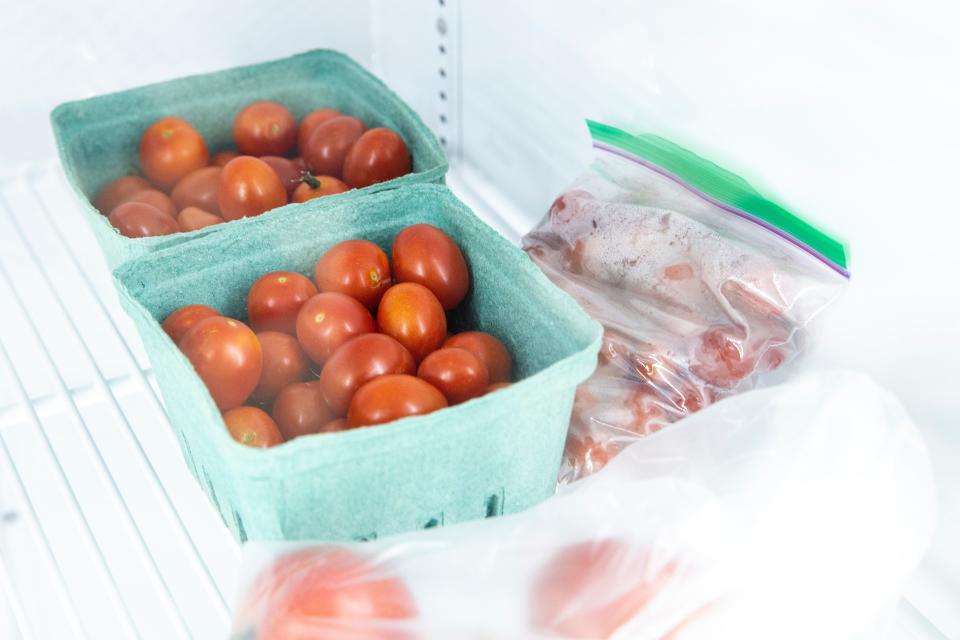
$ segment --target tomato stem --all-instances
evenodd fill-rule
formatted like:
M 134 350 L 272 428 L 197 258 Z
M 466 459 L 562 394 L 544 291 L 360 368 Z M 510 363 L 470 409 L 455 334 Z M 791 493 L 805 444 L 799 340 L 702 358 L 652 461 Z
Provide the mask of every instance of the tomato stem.
M 312 190 L 319 189 L 321 185 L 319 180 L 314 176 L 306 172 L 301 179 L 301 181 L 307 184 Z

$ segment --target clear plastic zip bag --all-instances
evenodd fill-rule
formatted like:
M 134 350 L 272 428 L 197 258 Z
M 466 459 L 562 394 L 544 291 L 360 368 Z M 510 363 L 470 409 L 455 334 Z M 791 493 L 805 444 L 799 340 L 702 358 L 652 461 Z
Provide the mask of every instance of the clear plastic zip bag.
M 568 292 L 606 328 L 596 373 L 578 389 L 560 479 L 567 483 L 598 470 L 631 441 L 654 432 L 726 396 L 754 387 L 763 376 L 791 362 L 808 346 L 810 321 L 838 295 L 849 277 L 842 245 L 763 197 L 740 178 L 657 136 L 633 136 L 608 126 L 590 122 L 597 157 L 589 170 L 559 196 L 538 226 L 523 238 L 523 247 L 553 282 Z

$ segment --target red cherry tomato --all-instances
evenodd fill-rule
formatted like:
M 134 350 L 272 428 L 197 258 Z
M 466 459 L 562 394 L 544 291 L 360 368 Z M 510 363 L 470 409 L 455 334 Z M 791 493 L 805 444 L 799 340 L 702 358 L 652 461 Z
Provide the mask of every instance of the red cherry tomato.
M 213 155 L 210 161 L 210 165 L 215 166 L 223 167 L 231 160 L 239 156 L 239 154 L 233 151 L 221 151 Z
M 470 275 L 465 258 L 456 243 L 442 230 L 427 224 L 418 224 L 406 228 L 396 236 L 392 250 L 394 272 L 398 282 L 414 282 L 425 286 L 433 292 L 446 310 L 453 309 L 463 300 L 469 289 Z
M 322 391 L 317 381 L 293 383 L 283 388 L 276 397 L 273 405 L 272 414 L 282 435 L 288 440 L 301 436 L 319 432 L 322 428 L 337 417 L 327 404 Z
M 310 279 L 300 273 L 285 271 L 276 271 L 261 276 L 250 288 L 247 298 L 247 306 L 248 322 L 255 331 L 278 331 L 294 335 L 296 331 L 297 314 L 304 303 L 318 292 Z
M 289 110 L 279 103 L 267 101 L 258 101 L 247 106 L 238 113 L 233 124 L 233 138 L 235 145 L 241 154 L 256 156 L 281 156 L 291 149 L 295 141 L 297 129 L 295 120 Z
M 388 374 L 414 374 L 416 369 L 412 355 L 396 340 L 384 334 L 376 333 L 369 333 L 352 338 L 337 349 L 323 367 L 319 382 L 330 407 L 339 415 L 345 415 L 350 405 L 351 399 L 358 388 L 373 378 Z
M 232 220 L 244 217 L 257 216 L 267 211 L 287 204 L 286 190 L 279 176 L 268 164 L 257 158 L 249 156 L 241 156 L 229 162 L 222 170 L 218 186 L 218 205 L 225 220 Z
M 177 207 L 171 198 L 159 190 L 153 189 L 148 189 L 139 192 L 128 199 L 127 202 L 137 202 L 150 205 L 154 207 L 172 218 L 176 219 L 177 215 Z
M 343 167 L 343 180 L 352 187 L 359 188 L 382 182 L 408 174 L 411 170 L 411 160 L 409 152 L 401 137 L 393 130 L 386 128 L 374 128 L 363 133 L 352 146 L 344 158 Z
M 223 411 L 239 406 L 245 402 L 259 382 L 262 366 L 262 351 L 256 336 L 243 322 L 221 316 L 208 318 L 198 322 L 184 335 L 179 344 L 180 349 L 193 365 L 198 375 L 205 384 L 219 409 Z
M 297 340 L 292 335 L 274 331 L 265 331 L 256 334 L 261 347 L 263 359 L 262 369 L 259 381 L 251 396 L 252 401 L 265 404 L 271 403 L 283 388 L 305 379 L 309 372 L 309 363 Z
M 192 172 L 181 179 L 176 185 L 171 193 L 171 198 L 179 210 L 192 206 L 219 216 L 218 194 L 219 180 L 222 168 L 218 166 L 208 166 Z
M 341 293 L 327 292 L 317 294 L 305 302 L 298 313 L 296 323 L 296 335 L 304 350 L 315 363 L 322 366 L 338 347 L 354 336 L 375 332 L 376 326 L 370 312 L 358 301 Z
M 508 382 L 501 382 L 499 383 L 490 384 L 487 389 L 485 393 L 492 393 L 498 390 L 506 388 L 512 385 Z
M 293 192 L 301 183 L 302 170 L 290 159 L 277 156 L 261 156 L 259 159 L 268 164 L 277 173 L 285 187 L 288 197 L 292 196 Z
M 262 613 L 255 635 L 258 640 L 306 640 L 311 637 L 327 640 L 410 640 L 406 634 L 383 627 L 392 621 L 413 619 L 418 613 L 414 598 L 402 581 L 385 566 L 374 566 L 366 559 L 352 551 L 330 545 L 297 551 L 280 558 L 256 579 L 241 610 Z M 237 629 L 242 633 L 254 633 L 251 629 Z
M 320 292 L 330 291 L 339 292 L 355 298 L 371 310 L 375 308 L 391 284 L 390 266 L 387 256 L 375 243 L 365 240 L 348 240 L 336 244 L 321 255 L 314 268 L 314 280 Z
M 148 180 L 163 190 L 168 190 L 187 174 L 208 164 L 208 150 L 205 142 L 198 132 L 186 121 L 176 117 L 168 117 L 157 121 L 147 128 L 140 141 L 139 154 L 141 167 Z
M 345 156 L 351 147 L 361 135 L 365 128 L 363 124 L 359 119 L 349 116 L 339 116 L 330 119 L 318 125 L 310 135 L 306 145 L 301 149 L 301 153 L 311 173 L 315 175 L 341 176 Z
M 180 308 L 171 313 L 163 322 L 161 326 L 175 344 L 178 344 L 183 337 L 194 325 L 200 321 L 210 317 L 216 317 L 221 315 L 218 311 L 209 306 L 201 304 L 192 304 Z
M 283 439 L 273 419 L 265 412 L 259 408 L 247 406 L 242 406 L 229 410 L 223 414 L 223 418 L 230 434 L 238 443 L 248 446 L 262 448 L 271 447 L 282 443 Z
M 329 422 L 320 429 L 318 433 L 333 433 L 348 430 L 349 428 L 348 424 L 345 418 L 338 418 Z
M 394 286 L 387 290 L 380 302 L 377 318 L 380 331 L 393 337 L 409 350 L 419 364 L 427 355 L 441 346 L 446 336 L 446 318 L 443 307 L 431 291 L 424 286 L 414 283 L 402 283 Z
M 314 176 L 307 174 L 302 177 L 302 181 L 294 190 L 291 198 L 293 202 L 301 203 L 313 199 L 321 197 L 345 192 L 349 190 L 348 186 L 338 179 L 330 176 Z
M 179 232 L 179 227 L 177 221 L 153 206 L 138 202 L 127 202 L 116 207 L 111 213 L 108 218 L 112 225 L 124 236 L 134 238 L 166 235 Z
M 297 136 L 297 146 L 301 153 L 306 146 L 310 136 L 317 126 L 331 119 L 343 115 L 339 112 L 332 109 L 318 109 L 311 112 L 303 118 L 299 126 Z
M 152 185 L 144 178 L 137 176 L 124 176 L 114 180 L 101 189 L 94 201 L 94 205 L 102 214 L 107 215 L 116 207 L 143 190 L 153 189 Z
M 441 348 L 427 355 L 418 368 L 417 375 L 431 384 L 443 393 L 449 404 L 454 405 L 482 395 L 488 390 L 488 373 L 485 365 L 471 352 L 457 348 Z
M 358 388 L 351 401 L 347 415 L 347 423 L 352 428 L 387 423 L 404 417 L 427 414 L 448 406 L 447 400 L 439 390 L 424 380 L 410 375 L 380 375 Z
M 598 639 L 609 638 L 622 626 L 642 610 L 673 576 L 675 565 L 654 566 L 648 554 L 620 540 L 602 539 L 573 545 L 559 551 L 548 563 L 535 582 L 532 607 L 532 624 L 537 630 L 566 638 L 583 638 Z
M 751 373 L 755 365 L 755 359 L 748 347 L 744 334 L 738 329 L 733 327 L 716 326 L 708 329 L 700 336 L 699 343 L 695 348 L 693 364 L 690 369 L 697 376 L 708 383 L 721 387 L 732 387 Z
M 457 347 L 469 351 L 479 358 L 486 366 L 489 373 L 490 383 L 510 382 L 512 378 L 512 369 L 513 365 L 511 355 L 502 342 L 490 334 L 478 331 L 467 331 L 452 336 L 446 340 L 443 347 Z
M 177 216 L 177 221 L 181 231 L 187 232 L 226 222 L 220 217 L 196 207 L 191 206 L 183 209 Z

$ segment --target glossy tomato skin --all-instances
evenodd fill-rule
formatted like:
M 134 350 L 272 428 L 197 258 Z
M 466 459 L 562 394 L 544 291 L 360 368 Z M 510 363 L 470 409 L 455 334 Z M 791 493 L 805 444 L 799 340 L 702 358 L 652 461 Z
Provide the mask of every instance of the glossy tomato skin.
M 488 333 L 477 331 L 466 331 L 450 337 L 444 342 L 444 347 L 456 347 L 464 349 L 474 354 L 486 365 L 489 375 L 489 380 L 491 384 L 512 382 L 513 361 L 510 353 L 500 340 Z
M 359 119 L 349 116 L 339 116 L 330 119 L 318 125 L 310 135 L 306 145 L 301 151 L 311 173 L 315 175 L 327 175 L 341 178 L 344 160 L 350 148 L 362 134 L 365 128 L 363 124 Z
M 454 308 L 466 297 L 470 284 L 470 274 L 465 258 L 457 245 L 449 235 L 434 226 L 426 224 L 415 224 L 401 231 L 395 238 L 392 250 L 394 272 L 397 282 L 414 282 L 425 286 L 433 292 L 447 311 Z
M 382 424 L 409 416 L 427 414 L 448 406 L 448 402 L 442 393 L 426 381 L 410 375 L 397 374 L 376 377 L 359 388 L 351 400 L 347 415 L 348 426 L 352 428 Z
M 310 136 L 319 125 L 335 117 L 344 115 L 333 109 L 317 109 L 305 116 L 299 125 L 297 135 L 297 148 L 302 152 L 306 145 Z
M 147 128 L 140 141 L 139 154 L 141 168 L 149 181 L 164 190 L 168 190 L 187 174 L 208 164 L 208 150 L 205 142 L 198 132 L 185 120 L 174 117 L 168 117 L 157 121 Z
M 193 365 L 198 375 L 205 384 L 219 409 L 225 411 L 243 404 L 254 390 L 260 378 L 262 366 L 262 351 L 256 336 L 252 330 L 240 321 L 221 316 L 204 319 L 197 323 L 184 335 L 179 344 L 180 349 Z
M 132 238 L 148 237 L 166 235 L 179 232 L 179 226 L 176 220 L 153 206 L 138 202 L 128 202 L 118 206 L 113 210 L 108 218 L 113 226 L 124 236 Z
M 259 381 L 250 398 L 257 403 L 271 404 L 281 390 L 291 384 L 304 380 L 309 375 L 309 365 L 307 357 L 294 337 L 286 333 L 271 331 L 257 332 L 257 337 L 261 346 L 263 362 Z
M 287 158 L 276 156 L 261 156 L 259 159 L 268 164 L 277 174 L 280 178 L 290 199 L 294 191 L 301 183 L 302 171 L 294 161 Z
M 409 635 L 398 629 L 390 629 L 390 622 L 411 619 L 418 615 L 415 600 L 403 582 L 386 567 L 375 565 L 353 551 L 333 546 L 324 546 L 297 551 L 282 557 L 256 580 L 244 609 L 253 609 L 263 615 L 256 629 L 256 640 L 411 640 Z
M 216 153 L 210 160 L 210 165 L 213 166 L 223 167 L 231 160 L 239 156 L 237 152 L 224 150 Z
M 265 412 L 259 408 L 247 406 L 241 406 L 224 412 L 223 418 L 230 434 L 238 443 L 251 447 L 262 448 L 271 447 L 282 443 L 283 439 L 273 419 Z
M 414 374 L 416 370 L 412 355 L 396 340 L 384 334 L 376 333 L 369 333 L 352 338 L 340 346 L 329 359 L 324 366 L 319 379 L 320 385 L 330 408 L 339 415 L 346 415 L 351 400 L 357 389 L 367 382 L 378 376 L 390 374 Z
M 109 215 L 114 208 L 128 200 L 141 191 L 155 188 L 145 179 L 138 176 L 123 176 L 114 180 L 101 189 L 94 201 L 94 206 L 104 215 Z
M 154 189 L 148 189 L 139 192 L 127 200 L 127 202 L 136 202 L 151 205 L 172 218 L 176 219 L 177 215 L 177 208 L 172 199 L 161 191 Z
M 268 164 L 257 158 L 250 156 L 238 156 L 222 168 L 219 181 L 217 202 L 223 218 L 228 221 L 244 217 L 257 216 L 267 211 L 287 204 L 287 193 L 282 181 L 275 171 Z
M 192 206 L 216 215 L 220 213 L 218 198 L 219 179 L 223 167 L 209 166 L 191 172 L 178 181 L 171 193 L 171 197 L 178 210 Z
M 322 391 L 317 381 L 293 383 L 283 388 L 275 398 L 272 411 L 272 415 L 282 435 L 288 440 L 301 436 L 320 432 L 322 428 L 337 417 L 327 404 Z
M 177 217 L 177 221 L 181 231 L 186 232 L 192 231 L 214 225 L 223 223 L 224 221 L 221 217 L 193 206 L 188 206 L 181 210 Z
M 411 170 L 411 160 L 409 152 L 401 137 L 393 130 L 386 128 L 375 128 L 366 131 L 357 139 L 344 158 L 343 167 L 343 181 L 354 188 L 361 188 L 382 182 L 408 174 Z
M 301 182 L 293 192 L 291 199 L 294 202 L 300 203 L 317 198 L 345 192 L 349 190 L 348 186 L 340 180 L 331 176 L 316 176 L 304 175 Z
M 294 335 L 296 331 L 297 314 L 304 303 L 318 292 L 310 278 L 298 273 L 286 271 L 278 271 L 266 274 L 255 281 L 248 292 L 247 301 L 248 322 L 255 331 L 278 331 Z
M 250 104 L 238 113 L 233 124 L 233 137 L 235 145 L 241 154 L 256 156 L 281 156 L 291 149 L 295 141 L 297 131 L 296 122 L 289 110 L 279 103 L 268 101 L 259 101 Z
M 446 318 L 444 310 L 434 294 L 424 286 L 414 283 L 403 283 L 394 286 L 387 290 L 379 304 L 377 318 L 380 331 L 394 338 L 410 351 L 417 363 L 421 362 L 427 355 L 441 346 L 446 336 Z
M 297 316 L 296 333 L 298 339 L 307 355 L 318 365 L 323 366 L 336 350 L 350 338 L 375 331 L 376 325 L 369 311 L 358 301 L 341 293 L 327 292 L 317 294 L 304 303 Z
M 207 318 L 220 316 L 221 315 L 218 311 L 207 305 L 199 304 L 191 304 L 180 308 L 168 315 L 161 325 L 163 329 L 175 344 L 178 344 L 185 334 L 197 323 Z
M 441 348 L 427 355 L 418 368 L 417 375 L 431 384 L 442 392 L 451 406 L 486 394 L 488 385 L 488 373 L 485 365 L 471 352 L 457 348 Z
M 336 244 L 321 255 L 314 268 L 314 280 L 320 292 L 333 291 L 351 296 L 371 310 L 376 308 L 380 300 L 391 285 L 391 274 L 389 261 L 385 253 L 373 242 L 366 240 L 348 240 Z

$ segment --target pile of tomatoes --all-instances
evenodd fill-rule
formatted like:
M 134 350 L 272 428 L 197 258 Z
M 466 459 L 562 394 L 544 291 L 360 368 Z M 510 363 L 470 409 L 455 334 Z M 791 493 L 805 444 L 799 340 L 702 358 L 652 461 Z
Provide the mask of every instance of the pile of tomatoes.
M 261 276 L 249 289 L 246 302 L 248 324 L 225 316 L 209 306 L 194 303 L 176 310 L 163 321 L 163 328 L 194 366 L 223 415 L 231 435 L 240 443 L 263 448 L 306 434 L 330 432 L 385 423 L 407 416 L 424 414 L 486 394 L 511 383 L 513 358 L 501 341 L 487 333 L 471 330 L 448 337 L 446 312 L 458 307 L 470 288 L 470 271 L 460 248 L 444 231 L 424 223 L 403 229 L 394 239 L 391 260 L 375 243 L 365 240 L 345 240 L 326 251 L 316 262 L 312 280 L 297 272 L 278 271 Z
M 102 189 L 93 203 L 123 236 L 136 238 L 190 231 L 244 217 L 255 216 L 291 202 L 301 202 L 393 179 L 411 172 L 411 159 L 406 145 L 398 133 L 388 128 L 367 129 L 361 120 L 328 108 L 311 111 L 298 125 L 290 111 L 278 102 L 260 101 L 248 105 L 235 116 L 232 132 L 237 151 L 221 151 L 210 157 L 205 139 L 185 120 L 175 117 L 162 118 L 146 129 L 139 144 L 139 161 L 144 177 L 132 175 L 117 178 Z M 296 149 L 301 156 L 286 157 Z

